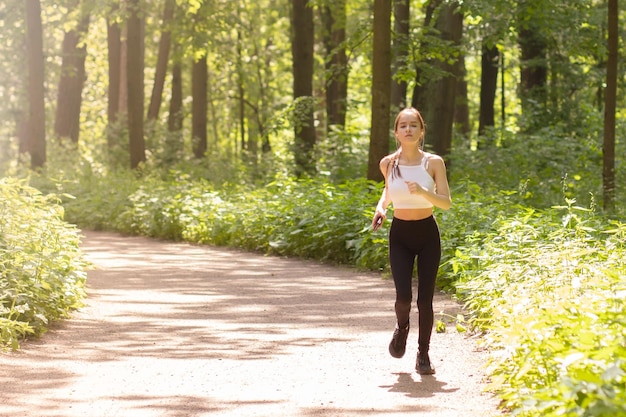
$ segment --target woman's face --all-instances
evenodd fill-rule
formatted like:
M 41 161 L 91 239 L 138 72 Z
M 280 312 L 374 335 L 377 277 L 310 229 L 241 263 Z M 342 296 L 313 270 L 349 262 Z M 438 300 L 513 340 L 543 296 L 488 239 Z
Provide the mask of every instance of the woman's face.
M 404 111 L 400 113 L 396 122 L 395 132 L 396 139 L 403 145 L 417 144 L 419 147 L 423 136 L 423 130 L 421 121 L 414 112 Z

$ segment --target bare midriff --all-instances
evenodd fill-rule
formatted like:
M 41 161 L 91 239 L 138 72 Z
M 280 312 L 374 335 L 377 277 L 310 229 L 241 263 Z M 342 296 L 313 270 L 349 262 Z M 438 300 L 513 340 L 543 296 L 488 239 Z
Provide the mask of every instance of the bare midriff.
M 433 208 L 414 208 L 412 209 L 394 209 L 393 217 L 403 220 L 411 221 L 412 220 L 420 220 L 425 219 L 433 215 Z

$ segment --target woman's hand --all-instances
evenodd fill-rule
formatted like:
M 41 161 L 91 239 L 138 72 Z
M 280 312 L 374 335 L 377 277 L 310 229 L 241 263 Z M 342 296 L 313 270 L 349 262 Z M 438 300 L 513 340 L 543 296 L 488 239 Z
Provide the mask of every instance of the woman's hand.
M 418 194 L 423 194 L 427 193 L 428 190 L 423 187 L 417 183 L 415 182 L 405 181 L 405 183 L 406 183 L 410 193 L 420 195 Z
M 386 213 L 380 210 L 377 210 L 373 218 L 372 223 L 372 229 L 375 231 L 381 228 L 382 225 L 386 219 Z

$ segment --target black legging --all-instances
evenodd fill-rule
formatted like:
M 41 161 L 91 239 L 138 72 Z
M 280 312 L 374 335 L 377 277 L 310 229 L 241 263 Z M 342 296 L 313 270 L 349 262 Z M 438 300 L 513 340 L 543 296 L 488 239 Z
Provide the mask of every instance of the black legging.
M 412 299 L 412 279 L 415 261 L 417 256 L 418 294 L 417 304 L 419 319 L 419 335 L 418 344 L 421 352 L 428 352 L 434 319 L 433 306 L 433 299 L 437 274 L 441 257 L 441 246 L 439 229 L 435 218 L 432 216 L 422 220 L 410 221 L 393 218 L 389 234 L 389 254 L 390 264 L 396 290 L 396 297 L 395 308 L 398 325 L 403 328 L 409 321 Z

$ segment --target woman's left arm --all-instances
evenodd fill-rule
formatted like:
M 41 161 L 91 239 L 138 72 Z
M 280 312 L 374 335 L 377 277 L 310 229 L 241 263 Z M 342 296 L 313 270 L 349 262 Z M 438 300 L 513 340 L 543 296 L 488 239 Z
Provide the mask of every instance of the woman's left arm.
M 435 184 L 435 192 L 431 192 L 418 184 L 414 182 L 407 182 L 410 192 L 421 195 L 435 206 L 441 209 L 446 210 L 450 209 L 452 201 L 451 200 L 450 193 L 445 164 L 442 158 L 438 156 L 431 156 L 428 162 L 432 170 L 432 174 Z
M 435 182 L 435 193 L 427 192 L 426 198 L 435 206 L 441 209 L 446 210 L 450 209 L 452 203 L 446 170 L 445 162 L 441 157 L 437 156 L 435 157 L 431 157 L 430 163 L 433 170 L 433 178 Z

